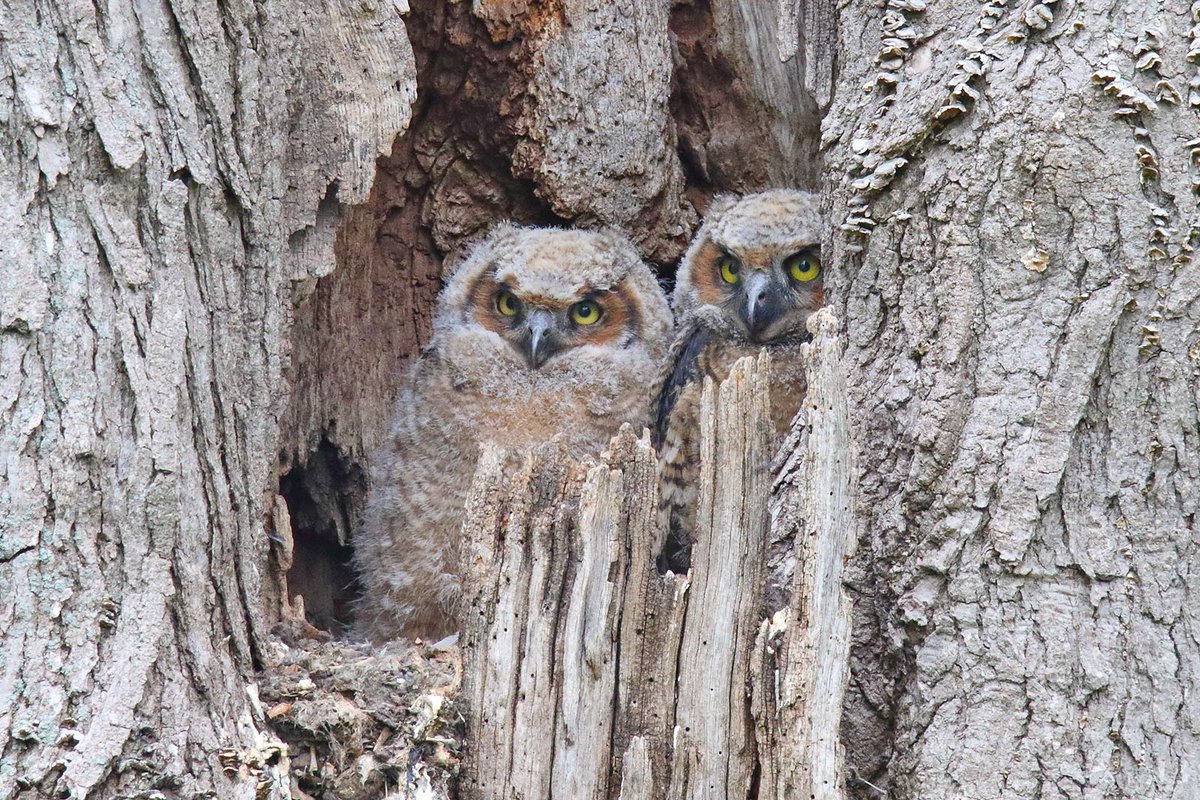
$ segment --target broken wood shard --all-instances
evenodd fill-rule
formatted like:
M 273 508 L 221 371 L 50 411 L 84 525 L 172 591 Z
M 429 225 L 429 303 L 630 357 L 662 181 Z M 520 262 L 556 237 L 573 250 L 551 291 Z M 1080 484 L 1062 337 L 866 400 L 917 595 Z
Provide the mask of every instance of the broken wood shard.
M 676 754 L 669 796 L 681 798 L 744 797 L 752 778 L 756 756 L 746 679 L 757 629 L 767 528 L 767 503 L 773 431 L 770 422 L 769 361 L 764 352 L 755 359 L 742 359 L 718 389 L 706 378 L 701 405 L 701 463 L 696 540 L 693 550 L 693 586 L 688 601 L 678 675 L 676 714 Z
M 702 449 L 697 538 L 689 576 L 656 573 L 658 466 L 647 433 L 638 439 L 627 426 L 595 462 L 569 463 L 552 445 L 516 458 L 489 447 L 481 457 L 464 522 L 464 558 L 470 602 L 464 625 L 464 701 L 468 752 L 461 789 L 465 798 L 632 800 L 646 798 L 745 798 L 756 780 L 761 798 L 841 797 L 837 733 L 848 651 L 849 606 L 841 586 L 842 561 L 852 543 L 849 448 L 835 319 L 827 311 L 814 317 L 809 359 L 810 400 L 796 424 L 804 427 L 772 493 L 768 355 L 741 360 L 721 385 L 705 384 L 701 409 Z M 761 618 L 770 519 L 796 530 L 797 555 L 789 622 L 778 616 L 772 629 Z
M 824 308 L 808 321 L 814 340 L 806 346 L 808 391 L 802 410 L 798 442 L 777 474 L 772 517 L 773 532 L 792 531 L 795 563 L 790 606 L 760 626 L 755 711 L 759 739 L 771 756 L 761 760 L 760 800 L 795 798 L 838 800 L 844 796 L 839 730 L 849 665 L 852 604 L 843 586 L 844 566 L 856 545 L 852 446 L 835 316 Z

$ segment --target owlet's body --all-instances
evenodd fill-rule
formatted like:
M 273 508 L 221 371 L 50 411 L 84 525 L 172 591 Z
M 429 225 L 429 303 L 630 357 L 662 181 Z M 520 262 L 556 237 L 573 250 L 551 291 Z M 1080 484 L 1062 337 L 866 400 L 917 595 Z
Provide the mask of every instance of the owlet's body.
M 824 292 L 819 247 L 822 229 L 817 195 L 790 190 L 774 190 L 738 198 L 726 196 L 716 198 L 679 268 L 673 300 L 679 328 L 655 407 L 655 432 L 662 459 L 662 522 L 668 532 L 662 565 L 679 573 L 687 569 L 694 530 L 699 466 L 699 406 L 704 377 L 724 381 L 736 360 L 768 348 L 772 357 L 771 412 L 781 442 L 805 396 L 806 386 L 799 346 L 805 339 L 807 318 L 823 304 Z
M 360 631 L 378 641 L 400 635 L 440 637 L 457 630 L 461 586 L 458 567 L 464 505 L 482 443 L 490 441 L 515 452 L 557 438 L 575 458 L 601 451 L 625 421 L 644 425 L 652 385 L 669 344 L 673 324 L 667 302 L 653 274 L 626 240 L 615 234 L 553 229 L 525 229 L 503 224 L 472 249 L 440 294 L 431 340 L 398 399 L 388 437 L 371 462 L 372 479 L 362 529 L 356 539 L 355 560 L 364 590 L 358 618 Z

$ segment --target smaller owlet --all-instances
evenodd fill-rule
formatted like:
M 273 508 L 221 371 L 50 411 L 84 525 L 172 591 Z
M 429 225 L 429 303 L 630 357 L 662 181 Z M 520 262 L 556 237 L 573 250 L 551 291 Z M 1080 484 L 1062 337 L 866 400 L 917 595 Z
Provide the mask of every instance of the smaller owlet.
M 645 425 L 654 384 L 672 337 L 672 316 L 658 281 L 628 241 L 616 233 L 520 228 L 505 223 L 476 245 L 453 273 L 439 297 L 431 339 L 398 399 L 388 436 L 372 460 L 370 489 L 354 557 L 364 590 L 357 621 L 361 632 L 376 640 L 402 635 L 440 637 L 457 630 L 461 587 L 458 566 L 464 504 L 483 442 L 492 441 L 511 451 L 522 450 L 557 437 L 575 458 L 600 452 L 624 422 Z
M 662 522 L 668 535 L 661 566 L 683 573 L 690 562 L 699 469 L 699 404 L 704 376 L 723 381 L 736 360 L 768 347 L 772 355 L 771 409 L 780 442 L 804 399 L 806 384 L 798 346 L 807 338 L 806 321 L 823 304 L 824 292 L 819 247 L 823 227 L 817 195 L 791 190 L 773 190 L 743 197 L 721 196 L 715 199 L 678 270 L 673 302 L 679 328 L 654 409 L 655 438 L 662 458 Z

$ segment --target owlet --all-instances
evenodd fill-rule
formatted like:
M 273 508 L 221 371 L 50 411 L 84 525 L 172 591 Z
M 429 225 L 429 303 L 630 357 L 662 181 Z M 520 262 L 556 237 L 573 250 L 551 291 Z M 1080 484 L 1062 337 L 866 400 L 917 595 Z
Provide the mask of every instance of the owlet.
M 655 434 L 662 460 L 662 522 L 668 533 L 661 566 L 683 573 L 690 562 L 699 469 L 699 403 L 704 376 L 723 381 L 736 360 L 768 347 L 772 356 L 771 412 L 781 441 L 804 398 L 806 386 L 798 345 L 806 338 L 806 319 L 822 305 L 824 292 L 819 246 L 822 229 L 817 195 L 791 190 L 773 190 L 743 197 L 716 197 L 678 270 L 673 302 L 679 329 L 655 405 Z
M 397 402 L 389 434 L 371 463 L 371 486 L 354 557 L 364 590 L 358 617 L 360 631 L 376 640 L 402 635 L 440 637 L 457 630 L 462 589 L 458 566 L 464 505 L 482 443 L 490 440 L 509 450 L 522 450 L 557 437 L 573 457 L 600 452 L 623 423 L 645 424 L 654 382 L 669 347 L 673 321 L 664 295 L 653 274 L 628 241 L 615 233 L 523 228 L 504 223 L 474 247 L 450 277 L 438 300 L 431 342 L 414 367 Z

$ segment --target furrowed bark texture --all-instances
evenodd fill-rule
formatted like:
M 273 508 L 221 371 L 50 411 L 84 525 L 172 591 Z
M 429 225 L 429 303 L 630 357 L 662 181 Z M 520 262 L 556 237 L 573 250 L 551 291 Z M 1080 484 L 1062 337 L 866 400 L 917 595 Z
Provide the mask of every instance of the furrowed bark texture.
M 393 3 L 291 5 L 175 2 L 154 7 L 52 3 L 2 5 L 0 53 L 0 243 L 0 614 L 0 797 L 290 796 L 286 752 L 266 733 L 251 680 L 254 664 L 270 661 L 266 516 L 282 402 L 293 281 L 310 279 L 331 269 L 339 205 L 364 201 L 372 184 L 375 158 L 407 123 L 416 73 L 403 23 Z
M 824 126 L 831 189 L 836 298 L 846 321 L 849 392 L 859 464 L 861 546 L 852 566 L 857 595 L 854 679 L 847 718 L 850 767 L 893 797 L 1194 798 L 1200 781 L 1196 611 L 1197 507 L 1200 503 L 1200 274 L 1196 261 L 1200 89 L 1197 4 L 1045 3 L 929 4 L 899 1 L 843 4 L 837 98 Z M 857 794 L 879 796 L 860 781 Z
M 531 5 L 519 19 L 512 18 L 512 4 L 480 2 L 475 8 L 495 38 L 507 36 L 513 23 L 522 26 L 524 35 L 518 47 L 527 84 L 519 122 L 522 134 L 513 157 L 516 173 L 532 179 L 555 213 L 585 226 L 608 225 L 625 229 L 650 257 L 668 261 L 685 242 L 695 214 L 682 198 L 683 179 L 668 111 L 671 81 L 670 41 L 667 34 L 668 4 L 664 2 L 561 0 L 538 10 Z
M 477 586 L 464 636 L 464 688 L 468 757 L 462 790 L 468 798 L 743 798 L 842 797 L 838 732 L 849 654 L 850 605 L 840 586 L 844 560 L 854 541 L 851 508 L 852 466 L 835 320 L 825 312 L 809 370 L 813 380 L 824 381 L 798 431 L 801 443 L 779 482 L 780 524 L 795 528 L 798 558 L 793 607 L 764 622 L 761 613 L 768 511 L 771 439 L 766 358 L 744 359 L 720 388 L 706 383 L 702 403 L 702 459 L 697 540 L 689 576 L 657 575 L 657 482 L 656 457 L 647 442 L 624 430 L 598 464 L 565 464 L 553 449 L 528 455 L 519 465 L 495 449 L 486 451 L 476 475 L 465 530 L 471 538 L 468 585 Z M 815 432 L 813 420 L 828 426 Z

